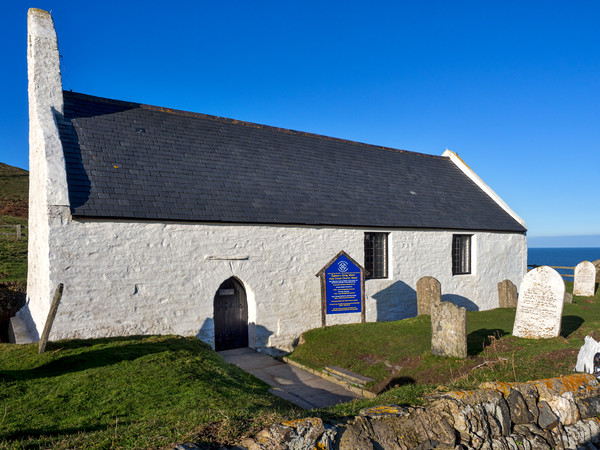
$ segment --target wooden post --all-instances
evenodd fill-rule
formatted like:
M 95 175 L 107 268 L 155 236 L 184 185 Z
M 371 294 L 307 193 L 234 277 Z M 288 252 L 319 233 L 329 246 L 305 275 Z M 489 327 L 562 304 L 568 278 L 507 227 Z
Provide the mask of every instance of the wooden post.
M 21 225 L 19 224 L 17 225 L 16 226 L 17 236 L 17 240 L 20 240 L 21 238 Z
M 322 327 L 326 327 L 326 288 L 325 273 L 323 272 L 320 277 L 321 285 L 321 311 Z
M 365 292 L 365 269 L 361 266 L 359 266 L 361 275 L 361 323 L 366 323 Z
M 39 354 L 44 353 L 50 333 L 51 329 L 61 298 L 62 298 L 63 288 L 64 287 L 61 282 L 57 287 L 51 305 L 48 315 L 41 338 L 39 344 L 38 350 Z

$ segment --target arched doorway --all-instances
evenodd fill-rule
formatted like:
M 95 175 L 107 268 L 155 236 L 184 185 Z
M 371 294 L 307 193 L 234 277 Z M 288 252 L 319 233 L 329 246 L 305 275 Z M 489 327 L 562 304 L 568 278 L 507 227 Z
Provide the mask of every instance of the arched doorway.
M 247 304 L 246 293 L 241 283 L 233 277 L 231 277 L 220 285 L 214 297 L 214 316 L 215 350 L 218 351 L 239 348 L 248 346 L 248 308 Z

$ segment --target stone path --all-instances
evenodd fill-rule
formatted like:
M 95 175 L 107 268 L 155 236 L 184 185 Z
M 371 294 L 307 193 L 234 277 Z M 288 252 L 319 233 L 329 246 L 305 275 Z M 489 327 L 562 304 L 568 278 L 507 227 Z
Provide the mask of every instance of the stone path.
M 236 349 L 218 352 L 227 362 L 237 366 L 272 386 L 269 392 L 291 402 L 304 409 L 320 408 L 340 403 L 347 402 L 360 397 L 352 392 L 342 387 L 296 367 L 288 365 L 269 356 L 257 352 L 249 348 Z

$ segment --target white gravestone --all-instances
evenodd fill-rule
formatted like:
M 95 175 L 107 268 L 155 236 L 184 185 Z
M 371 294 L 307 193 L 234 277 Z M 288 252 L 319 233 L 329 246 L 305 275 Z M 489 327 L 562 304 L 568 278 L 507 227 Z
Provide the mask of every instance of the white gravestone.
M 522 281 L 520 286 L 515 321 L 513 331 L 514 336 L 533 339 L 558 337 L 560 330 L 565 288 L 562 277 L 553 269 L 547 266 L 542 266 L 528 272 Z
M 577 296 L 594 296 L 594 291 L 596 275 L 596 269 L 593 263 L 587 261 L 583 261 L 577 265 L 574 271 L 574 287 L 573 294 Z
M 578 356 L 576 365 L 574 371 L 581 372 L 586 372 L 597 376 L 596 369 L 596 364 L 594 362 L 596 355 L 600 354 L 600 343 L 595 340 L 592 336 L 589 335 L 585 337 L 584 344 L 580 349 Z

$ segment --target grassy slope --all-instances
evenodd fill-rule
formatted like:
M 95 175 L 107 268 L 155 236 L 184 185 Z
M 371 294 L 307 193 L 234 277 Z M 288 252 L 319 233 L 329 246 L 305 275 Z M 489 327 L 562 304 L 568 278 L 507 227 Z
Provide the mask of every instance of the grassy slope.
M 28 181 L 28 171 L 0 163 L 0 225 L 27 225 Z M 26 281 L 27 271 L 27 229 L 23 228 L 23 239 L 16 241 L 16 232 L 14 228 L 0 228 L 0 233 L 15 233 L 15 237 L 0 235 L 0 282 L 15 281 L 24 285 Z
M 384 402 L 401 403 L 420 403 L 422 394 L 437 389 L 444 389 L 440 385 L 450 388 L 474 388 L 483 381 L 493 380 L 522 381 L 563 375 L 571 372 L 575 364 L 578 350 L 587 334 L 600 329 L 600 292 L 591 298 L 575 297 L 573 304 L 564 304 L 561 336 L 553 339 L 539 340 L 527 340 L 511 336 L 515 309 L 500 309 L 478 312 L 467 312 L 468 358 L 464 360 L 434 356 L 430 354 L 430 317 L 424 316 L 400 321 L 336 326 L 308 331 L 304 335 L 304 341 L 289 357 L 314 369 L 321 369 L 327 365 L 337 365 L 376 379 L 370 388 L 376 392 L 382 392 L 378 399 L 329 409 L 334 415 L 354 413 L 361 407 Z M 567 283 L 567 290 L 572 291 L 572 283 Z
M 196 339 L 171 336 L 152 336 L 87 340 L 62 341 L 50 344 L 47 353 L 38 356 L 36 345 L 18 346 L 0 343 L 0 447 L 107 448 L 154 448 L 187 441 L 230 444 L 247 434 L 257 431 L 270 421 L 297 416 L 298 412 L 286 402 L 267 393 L 268 386 L 237 368 L 226 363 L 205 344 Z

